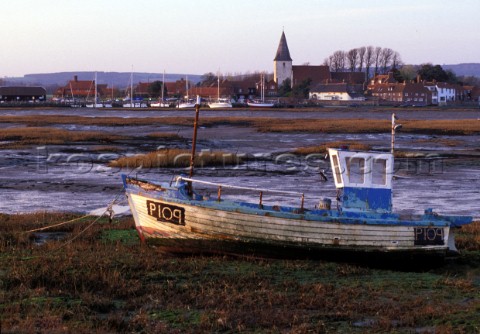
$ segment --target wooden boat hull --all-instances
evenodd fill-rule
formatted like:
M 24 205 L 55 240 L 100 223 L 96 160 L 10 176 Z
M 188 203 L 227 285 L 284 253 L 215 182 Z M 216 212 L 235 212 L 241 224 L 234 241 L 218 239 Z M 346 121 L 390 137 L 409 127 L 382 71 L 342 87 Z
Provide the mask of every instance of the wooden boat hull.
M 333 210 L 317 210 L 301 212 L 292 208 L 258 207 L 254 204 L 227 201 L 205 200 L 198 196 L 186 197 L 184 187 L 170 188 L 137 181 L 130 183 L 126 177 L 124 183 L 130 207 L 141 239 L 155 244 L 175 253 L 217 253 L 262 256 L 283 256 L 287 254 L 293 257 L 335 252 L 418 254 L 445 256 L 449 252 L 456 252 L 453 230 L 451 224 L 436 217 L 421 216 L 400 220 L 398 215 L 391 214 L 363 215 L 344 213 Z

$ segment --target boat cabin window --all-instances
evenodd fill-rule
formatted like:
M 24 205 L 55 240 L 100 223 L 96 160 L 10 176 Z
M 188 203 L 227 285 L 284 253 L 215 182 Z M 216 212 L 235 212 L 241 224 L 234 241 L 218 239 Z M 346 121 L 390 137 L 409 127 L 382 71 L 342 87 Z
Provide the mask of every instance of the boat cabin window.
M 387 160 L 383 159 L 376 159 L 373 161 L 372 172 L 372 182 L 373 184 L 382 185 L 386 185 L 387 181 Z
M 363 184 L 365 181 L 365 159 L 363 158 L 355 157 L 351 157 L 346 159 L 347 167 L 347 172 L 348 178 L 350 183 Z
M 339 184 L 343 183 L 341 176 L 341 172 L 339 163 L 338 156 L 336 155 L 332 155 L 333 162 L 334 168 L 335 178 L 337 183 Z

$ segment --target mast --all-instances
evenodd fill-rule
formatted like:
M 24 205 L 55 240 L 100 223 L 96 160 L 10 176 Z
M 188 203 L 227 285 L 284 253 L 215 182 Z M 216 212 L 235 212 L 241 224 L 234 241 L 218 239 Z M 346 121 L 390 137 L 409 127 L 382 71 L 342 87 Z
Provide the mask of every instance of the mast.
M 264 75 L 262 72 L 261 77 L 261 99 L 263 103 L 264 101 Z
M 190 160 L 190 165 L 189 178 L 192 178 L 194 173 L 194 163 L 196 147 L 197 134 L 199 115 L 200 109 L 201 99 L 199 95 L 197 95 L 195 107 L 195 112 L 194 129 L 192 143 L 192 148 Z M 193 193 L 192 186 L 192 182 L 188 180 L 188 191 L 191 196 Z
M 94 92 L 95 90 L 94 95 L 95 93 L 94 102 L 94 108 L 98 107 L 97 106 L 97 72 L 95 72 L 95 76 L 94 79 L 95 81 Z
M 162 90 L 161 94 L 162 104 L 164 103 L 164 93 L 165 77 L 165 68 L 163 72 L 162 85 Z
M 134 108 L 133 99 L 133 66 L 132 64 L 132 68 L 130 80 L 130 90 L 131 88 L 130 96 L 131 94 L 130 99 L 130 107 Z
M 221 100 L 220 99 L 220 80 L 218 75 L 217 77 L 217 101 Z

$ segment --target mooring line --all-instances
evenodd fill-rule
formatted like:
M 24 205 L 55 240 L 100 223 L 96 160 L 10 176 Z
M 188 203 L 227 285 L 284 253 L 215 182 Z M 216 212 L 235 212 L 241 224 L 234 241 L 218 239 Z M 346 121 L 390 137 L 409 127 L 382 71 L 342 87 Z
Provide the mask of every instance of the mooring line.
M 90 216 L 92 215 L 86 215 L 84 216 L 75 218 L 71 220 L 63 222 L 57 224 L 51 225 L 44 227 L 25 231 L 22 233 L 28 233 L 35 232 L 48 229 L 51 228 L 67 224 Z

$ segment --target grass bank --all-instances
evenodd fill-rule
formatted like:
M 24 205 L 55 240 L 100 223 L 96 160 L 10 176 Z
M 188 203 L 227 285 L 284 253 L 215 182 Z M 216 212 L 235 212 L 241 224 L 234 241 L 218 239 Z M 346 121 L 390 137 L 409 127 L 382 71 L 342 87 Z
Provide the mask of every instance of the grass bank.
M 56 228 L 67 232 L 65 239 L 35 246 L 33 234 L 24 231 L 76 218 L 72 215 L 39 213 L 27 215 L 0 215 L 0 320 L 3 333 L 46 333 L 110 333 L 114 332 L 155 333 L 243 332 L 272 333 L 290 332 L 299 333 L 324 332 L 375 333 L 475 333 L 480 329 L 479 309 L 480 222 L 465 228 L 457 240 L 465 255 L 455 261 L 433 270 L 422 272 L 405 272 L 377 269 L 342 263 L 300 260 L 278 260 L 218 257 L 172 257 L 153 248 L 140 245 L 130 218 L 115 219 L 112 223 L 102 220 L 85 230 L 92 219 L 85 219 Z
M 188 167 L 190 164 L 191 151 L 183 149 L 162 149 L 153 152 L 120 158 L 112 161 L 107 164 L 111 167 L 134 168 L 154 168 L 158 167 L 163 168 L 179 168 Z M 241 158 L 235 154 L 218 151 L 201 151 L 200 153 L 196 153 L 194 162 L 197 167 L 219 166 L 234 165 L 241 163 Z
M 346 133 L 388 133 L 392 130 L 390 120 L 360 119 L 291 119 L 260 117 L 202 117 L 200 121 L 200 126 L 211 127 L 226 125 L 253 127 L 262 132 L 301 132 Z M 0 116 L 0 123 L 19 123 L 37 127 L 55 124 L 75 124 L 105 126 L 128 126 L 151 125 L 160 125 L 193 126 L 193 117 L 160 117 L 138 118 L 104 117 L 90 117 L 55 115 L 38 115 L 33 116 Z M 402 120 L 403 127 L 401 132 L 410 133 L 445 135 L 468 135 L 480 133 L 480 121 L 476 119 L 468 119 L 464 120 Z
M 84 142 L 109 143 L 118 140 L 126 139 L 125 136 L 116 135 L 98 131 L 72 131 L 50 127 L 18 127 L 14 128 L 1 129 L 0 140 L 5 142 L 0 145 L 1 148 L 9 148 L 22 147 L 32 145 L 53 145 Z

